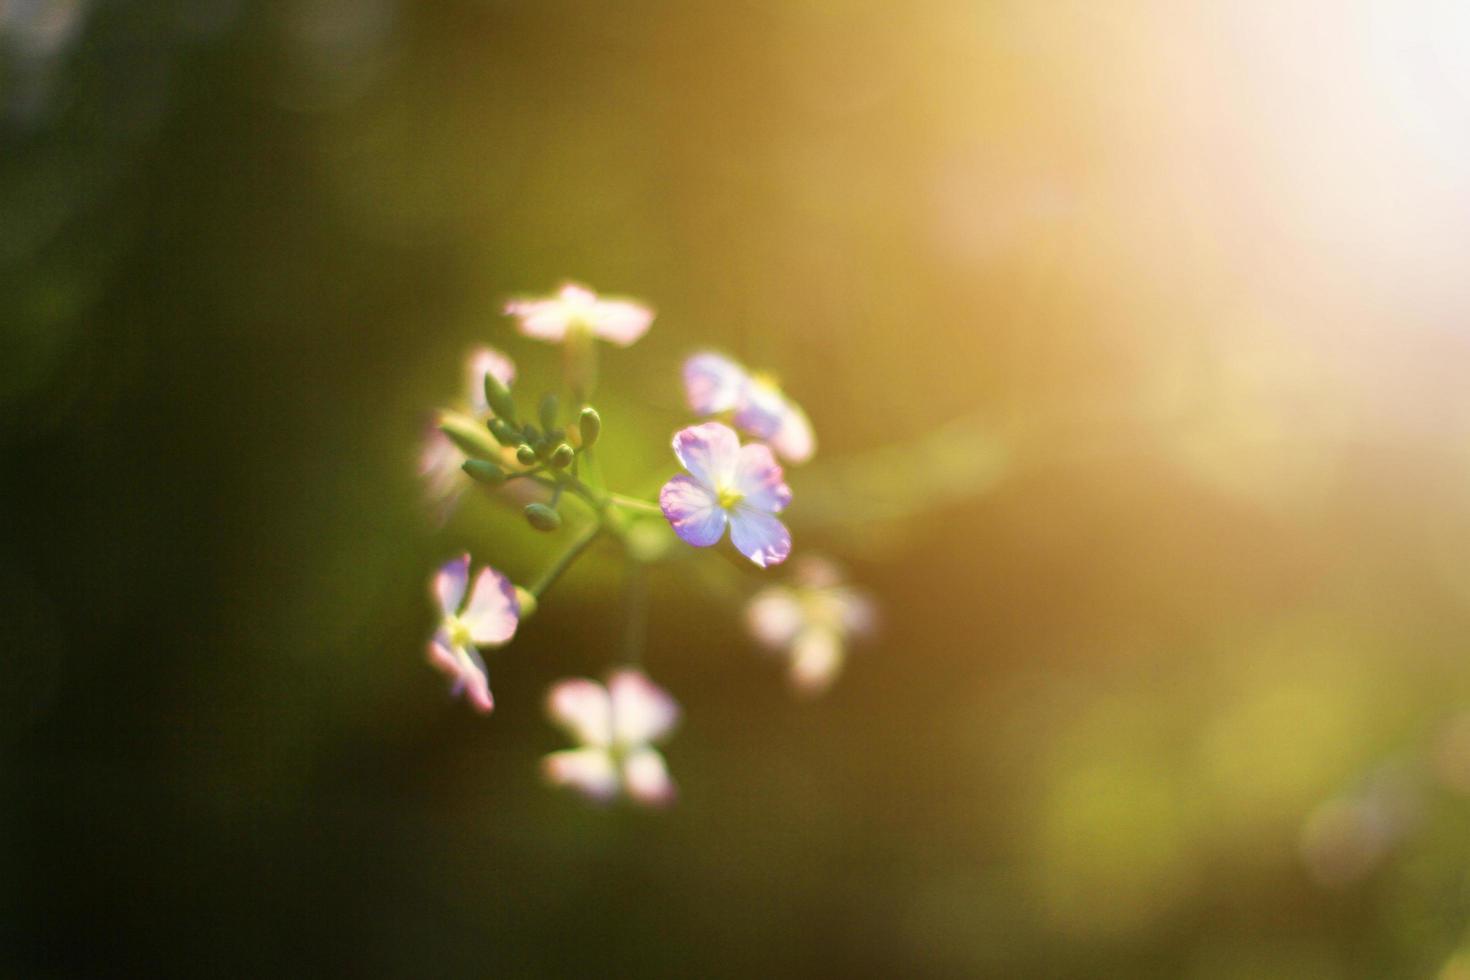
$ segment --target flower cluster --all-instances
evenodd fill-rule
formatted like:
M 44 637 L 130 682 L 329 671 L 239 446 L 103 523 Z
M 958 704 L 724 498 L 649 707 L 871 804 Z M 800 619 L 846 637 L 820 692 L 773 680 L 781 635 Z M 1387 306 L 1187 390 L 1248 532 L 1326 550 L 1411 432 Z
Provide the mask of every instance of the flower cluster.
M 483 652 L 507 644 L 564 572 L 600 540 L 620 545 L 632 583 L 643 583 L 642 566 L 669 556 L 669 548 L 647 548 L 649 522 L 666 522 L 678 539 L 696 548 L 712 549 L 728 534 L 733 549 L 761 570 L 782 564 L 792 552 L 792 536 L 780 516 L 794 497 L 778 457 L 794 465 L 811 459 L 817 445 L 808 416 L 769 379 L 720 354 L 704 351 L 687 358 L 682 373 L 687 405 L 705 420 L 678 430 L 671 439 L 674 457 L 684 471 L 666 479 L 656 502 L 610 491 L 595 460 L 603 429 L 602 415 L 590 401 L 597 376 L 598 341 L 625 348 L 648 332 L 654 311 L 633 300 L 600 297 L 583 286 L 567 284 L 549 298 L 515 300 L 505 307 L 523 336 L 563 346 L 564 392 L 576 405 L 568 417 L 556 392 L 544 394 L 528 417 L 512 392 L 518 373 L 507 355 L 485 346 L 474 350 L 467 361 L 468 389 L 459 407 L 440 411 L 419 459 L 431 501 L 445 518 L 471 483 L 478 483 L 504 504 L 519 507 L 530 527 L 563 543 L 541 575 L 523 588 L 489 565 L 474 573 L 469 553 L 446 562 L 431 579 L 440 619 L 427 646 L 428 660 L 477 711 L 488 714 L 495 707 Z M 547 697 L 547 715 L 575 741 L 575 747 L 548 754 L 542 767 L 546 780 L 601 803 L 620 798 L 648 806 L 667 805 L 677 793 L 657 745 L 672 731 L 680 716 L 679 705 L 641 670 L 641 610 L 630 608 L 629 648 L 603 684 L 587 679 L 562 679 Z M 788 583 L 762 587 L 747 601 L 746 621 L 756 640 L 789 656 L 794 683 L 804 694 L 823 691 L 837 675 L 849 639 L 872 632 L 872 600 L 842 582 L 833 564 L 807 555 Z M 630 601 L 642 605 L 641 590 L 629 590 Z

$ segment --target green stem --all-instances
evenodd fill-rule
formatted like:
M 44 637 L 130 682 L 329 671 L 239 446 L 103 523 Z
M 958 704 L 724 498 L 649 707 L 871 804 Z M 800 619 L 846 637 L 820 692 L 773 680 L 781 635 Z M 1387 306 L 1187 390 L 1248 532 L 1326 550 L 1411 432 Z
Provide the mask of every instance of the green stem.
M 528 591 L 539 600 L 544 594 L 560 577 L 589 547 L 602 531 L 601 521 L 588 525 L 573 541 L 565 552 L 547 569 L 536 583 L 529 587 Z
M 629 559 L 625 591 L 626 618 L 624 637 L 625 661 L 635 667 L 641 664 L 646 640 L 647 626 L 647 585 L 645 568 L 639 561 Z
M 662 509 L 658 504 L 619 494 L 611 493 L 607 498 L 610 503 L 625 508 L 652 515 L 662 515 Z

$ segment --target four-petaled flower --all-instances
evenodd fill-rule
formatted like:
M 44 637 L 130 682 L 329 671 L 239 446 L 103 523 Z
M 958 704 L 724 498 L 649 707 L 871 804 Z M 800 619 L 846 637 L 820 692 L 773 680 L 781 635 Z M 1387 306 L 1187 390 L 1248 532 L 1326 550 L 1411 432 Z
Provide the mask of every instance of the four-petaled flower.
M 713 546 L 721 539 L 728 522 L 734 547 L 761 568 L 778 564 L 788 557 L 792 540 L 786 526 L 775 516 L 791 501 L 791 492 L 769 447 L 756 442 L 742 446 L 736 433 L 724 424 L 709 422 L 679 430 L 673 440 L 674 452 L 688 473 L 675 476 L 663 486 L 658 500 L 663 513 L 681 539 L 697 547 Z
M 754 596 L 746 608 L 747 625 L 755 637 L 766 646 L 789 655 L 792 682 L 801 693 L 815 696 L 828 688 L 842 667 L 849 638 L 872 633 L 876 620 L 873 602 L 866 594 L 845 584 L 836 566 L 824 559 L 810 555 L 798 562 L 791 584 L 767 587 Z
M 546 708 L 551 719 L 566 730 L 581 747 L 552 753 L 543 760 L 544 777 L 554 785 L 570 787 L 597 802 L 608 802 L 622 791 L 633 801 L 648 805 L 665 805 L 674 799 L 677 789 L 668 774 L 663 757 L 652 745 L 667 735 L 678 721 L 680 709 L 671 696 L 636 669 L 619 669 L 610 675 L 606 687 L 586 678 L 559 681 L 549 692 Z
M 428 644 L 428 661 L 453 680 L 452 694 L 464 693 L 479 712 L 488 713 L 494 708 L 485 666 L 478 649 L 503 645 L 515 635 L 520 615 L 520 604 L 514 587 L 503 574 L 487 566 L 478 573 L 466 599 L 471 558 L 466 554 L 443 564 L 432 580 L 432 590 L 442 611 L 441 623 Z
M 688 404 L 693 411 L 702 415 L 716 415 L 729 412 L 736 427 L 756 438 L 766 442 L 783 458 L 795 464 L 810 460 L 815 450 L 815 438 L 810 422 L 802 409 L 786 397 L 774 381 L 766 375 L 750 372 L 742 365 L 720 354 L 704 351 L 688 358 L 682 369 Z
M 520 332 L 525 336 L 553 342 L 562 342 L 572 330 L 583 330 L 596 337 L 624 347 L 633 344 L 646 333 L 654 317 L 653 311 L 644 305 L 627 300 L 603 299 L 590 289 L 569 283 L 562 286 L 555 297 L 532 300 L 516 300 L 506 304 L 505 313 L 517 318 Z
M 435 507 L 438 518 L 442 521 L 447 519 L 468 482 L 461 468 L 467 457 L 439 428 L 437 419 L 429 428 L 425 436 L 419 460 L 419 472 L 424 479 L 429 503 Z M 484 395 L 484 382 L 487 374 L 491 374 L 506 385 L 511 384 L 516 374 L 515 366 L 508 356 L 490 347 L 480 346 L 472 350 L 466 362 L 468 401 L 474 418 L 483 423 L 492 413 Z

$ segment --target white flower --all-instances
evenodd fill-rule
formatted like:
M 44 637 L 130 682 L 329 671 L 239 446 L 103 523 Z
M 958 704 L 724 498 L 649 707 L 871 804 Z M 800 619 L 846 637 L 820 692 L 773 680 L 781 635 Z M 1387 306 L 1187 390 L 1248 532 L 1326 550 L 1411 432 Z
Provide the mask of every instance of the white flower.
M 569 787 L 598 802 L 610 801 L 622 792 L 637 803 L 654 806 L 666 805 L 674 800 L 677 790 L 667 771 L 663 757 L 652 745 L 667 735 L 678 721 L 680 710 L 675 700 L 638 670 L 627 668 L 612 672 L 605 687 L 589 679 L 569 679 L 558 682 L 548 694 L 547 709 L 551 719 L 566 730 L 581 747 L 551 753 L 543 760 L 543 771 L 549 783 Z
M 865 593 L 845 584 L 836 566 L 824 559 L 810 555 L 798 563 L 791 584 L 766 587 L 754 596 L 745 610 L 749 631 L 765 646 L 789 656 L 791 681 L 802 694 L 817 695 L 828 689 L 845 662 L 847 644 L 850 638 L 872 634 L 876 624 L 876 613 L 873 602 Z

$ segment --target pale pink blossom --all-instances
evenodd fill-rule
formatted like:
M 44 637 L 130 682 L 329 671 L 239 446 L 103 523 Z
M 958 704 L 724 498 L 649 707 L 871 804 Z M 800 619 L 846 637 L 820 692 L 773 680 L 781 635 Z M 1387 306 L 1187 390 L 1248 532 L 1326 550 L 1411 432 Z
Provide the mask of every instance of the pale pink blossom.
M 728 414 L 735 426 L 747 434 L 767 443 L 782 457 L 792 463 L 803 463 L 815 453 L 816 441 L 809 419 L 799 405 L 787 398 L 773 379 L 766 375 L 750 371 L 734 360 L 715 352 L 701 352 L 689 357 L 684 364 L 683 373 L 687 401 L 691 410 L 705 416 Z
M 808 556 L 797 564 L 790 583 L 764 588 L 753 597 L 746 609 L 746 624 L 759 643 L 788 657 L 791 681 L 802 694 L 817 695 L 828 689 L 844 665 L 849 640 L 873 633 L 876 623 L 875 603 L 863 592 L 845 583 L 836 566 L 822 557 Z
M 630 346 L 646 333 L 654 317 L 654 312 L 645 305 L 628 300 L 600 298 L 594 291 L 582 286 L 570 283 L 562 286 L 555 296 L 549 298 L 517 300 L 508 303 L 504 311 L 517 319 L 519 330 L 523 335 L 537 339 L 560 343 L 574 330 L 584 330 L 594 336 L 622 347 Z
M 579 747 L 551 753 L 543 759 L 543 775 L 554 785 L 568 787 L 597 802 L 608 802 L 622 794 L 643 805 L 662 806 L 674 801 L 676 790 L 661 754 L 653 745 L 666 737 L 679 720 L 680 709 L 671 696 L 637 669 L 625 668 L 612 672 L 605 686 L 589 679 L 566 679 L 555 684 L 548 694 L 547 709 L 550 718 L 570 735 Z
M 662 487 L 659 500 L 662 511 L 679 537 L 695 547 L 711 547 L 721 539 L 728 523 L 733 546 L 758 566 L 765 567 L 783 562 L 790 553 L 791 537 L 785 525 L 775 516 L 789 504 L 792 494 L 769 447 L 758 442 L 742 446 L 735 432 L 723 424 L 710 422 L 682 429 L 673 439 L 674 453 L 689 473 L 675 476 Z
M 470 556 L 466 554 L 445 563 L 433 577 L 431 591 L 440 608 L 441 620 L 428 645 L 427 656 L 430 663 L 453 680 L 452 694 L 463 694 L 478 711 L 488 714 L 493 708 L 493 700 L 480 648 L 503 646 L 515 635 L 520 615 L 520 604 L 514 587 L 503 574 L 487 566 L 481 570 L 469 589 Z

